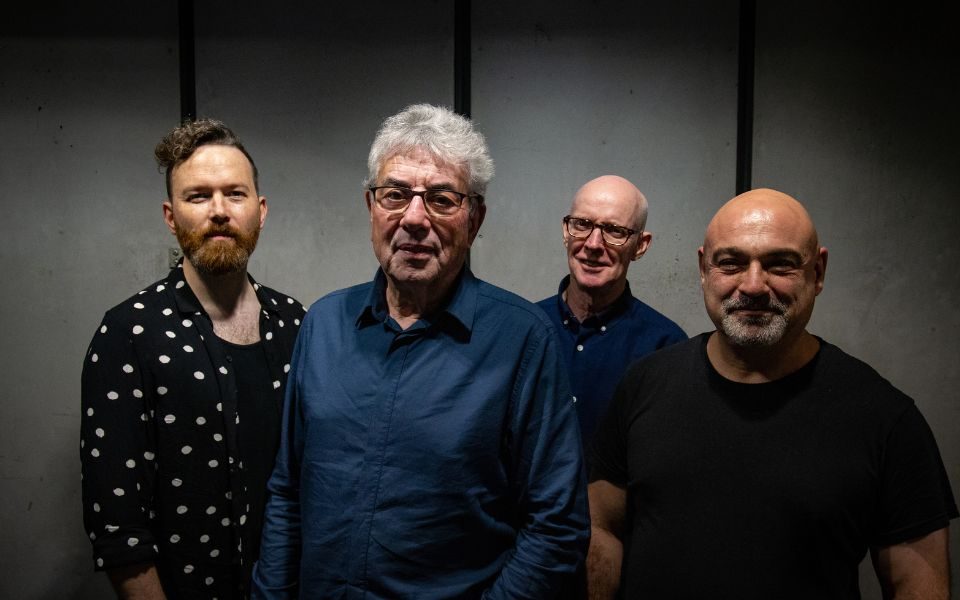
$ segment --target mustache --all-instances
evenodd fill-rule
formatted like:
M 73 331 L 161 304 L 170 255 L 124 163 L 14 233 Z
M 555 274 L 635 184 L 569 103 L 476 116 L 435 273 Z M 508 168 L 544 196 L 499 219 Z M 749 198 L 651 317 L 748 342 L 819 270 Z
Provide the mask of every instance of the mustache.
M 238 236 L 239 232 L 235 229 L 226 225 L 213 225 L 203 232 L 204 237 L 224 236 L 234 238 Z
M 760 310 L 771 311 L 781 315 L 785 314 L 787 310 L 787 305 L 767 296 L 759 297 L 734 297 L 728 298 L 722 301 L 721 305 L 725 312 L 730 312 L 736 310 Z

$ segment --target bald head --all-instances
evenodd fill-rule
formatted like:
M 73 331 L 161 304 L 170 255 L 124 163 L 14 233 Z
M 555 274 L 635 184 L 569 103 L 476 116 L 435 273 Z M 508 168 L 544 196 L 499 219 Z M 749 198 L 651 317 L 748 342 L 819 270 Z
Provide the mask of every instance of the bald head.
M 718 239 L 724 239 L 733 233 L 744 233 L 750 231 L 756 236 L 767 235 L 776 232 L 788 234 L 790 239 L 798 244 L 807 260 L 819 250 L 817 233 L 811 218 L 801 203 L 789 195 L 773 189 L 762 188 L 746 192 L 735 197 L 721 207 L 710 222 L 707 228 L 704 243 L 705 248 L 715 246 Z
M 622 225 L 642 232 L 646 222 L 648 207 L 646 198 L 635 185 L 625 178 L 615 175 L 603 175 L 592 180 L 583 185 L 575 194 L 570 214 L 577 214 L 577 210 L 585 203 L 603 204 L 609 206 L 616 206 L 617 210 L 625 221 Z

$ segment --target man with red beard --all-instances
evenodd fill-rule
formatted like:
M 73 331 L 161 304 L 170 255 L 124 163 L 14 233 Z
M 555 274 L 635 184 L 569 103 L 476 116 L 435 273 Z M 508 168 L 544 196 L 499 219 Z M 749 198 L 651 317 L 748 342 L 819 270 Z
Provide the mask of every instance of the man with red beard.
M 588 558 L 591 598 L 613 598 L 619 586 L 624 598 L 860 599 L 858 566 L 869 550 L 885 598 L 941 599 L 949 597 L 948 524 L 959 513 L 932 433 L 913 401 L 867 365 L 806 330 L 817 297 L 823 288 L 828 255 L 805 208 L 793 198 L 776 190 L 758 189 L 741 194 L 723 206 L 710 222 L 698 257 L 705 307 L 717 329 L 649 355 L 627 370 L 598 433 L 589 489 L 592 535 Z
M 266 198 L 259 194 L 255 163 L 232 131 L 219 121 L 204 119 L 176 127 L 156 147 L 155 156 L 166 177 L 167 198 L 163 203 L 164 219 L 186 256 L 168 275 L 107 312 L 85 358 L 82 379 L 81 458 L 83 475 L 84 523 L 93 545 L 96 569 L 106 571 L 121 598 L 246 598 L 251 569 L 258 554 L 267 481 L 278 444 L 282 401 L 291 352 L 304 310 L 299 302 L 255 282 L 246 270 L 267 214 Z

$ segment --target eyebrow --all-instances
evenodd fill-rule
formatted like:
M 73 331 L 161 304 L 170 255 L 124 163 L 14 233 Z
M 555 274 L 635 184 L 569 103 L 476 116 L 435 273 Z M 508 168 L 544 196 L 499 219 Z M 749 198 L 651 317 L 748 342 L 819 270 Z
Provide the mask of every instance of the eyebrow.
M 408 182 L 394 178 L 388 177 L 382 185 L 396 187 L 404 187 L 409 189 L 413 189 Z M 433 185 L 426 186 L 426 189 L 433 190 L 445 190 L 456 191 L 456 187 L 451 183 L 445 182 L 441 182 Z
M 787 259 L 802 264 L 806 262 L 802 254 L 796 250 L 788 249 L 776 249 L 762 254 L 761 259 Z M 715 249 L 711 254 L 711 260 L 725 255 L 739 257 L 748 255 L 748 253 L 736 247 L 723 247 Z

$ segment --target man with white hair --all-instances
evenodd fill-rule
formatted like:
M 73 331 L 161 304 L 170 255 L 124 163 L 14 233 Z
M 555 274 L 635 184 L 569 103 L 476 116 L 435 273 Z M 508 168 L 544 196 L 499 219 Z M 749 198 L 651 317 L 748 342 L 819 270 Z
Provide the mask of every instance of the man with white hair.
M 281 446 L 270 488 L 261 557 L 254 574 L 255 598 L 552 598 L 564 588 L 582 561 L 589 534 L 584 475 L 574 407 L 550 323 L 534 305 L 474 277 L 465 261 L 486 213 L 483 195 L 494 170 L 483 136 L 466 119 L 442 108 L 417 104 L 385 120 L 372 146 L 365 194 L 374 252 L 381 265 L 372 282 L 332 293 L 311 306 L 295 349 L 285 407 Z
M 625 178 L 614 175 L 605 175 L 589 181 L 577 191 L 568 215 L 563 218 L 563 239 L 570 273 L 560 283 L 558 294 L 539 302 L 558 332 L 576 405 L 584 448 L 588 448 L 597 425 L 606 410 L 617 383 L 630 363 L 665 346 L 688 338 L 678 325 L 633 295 L 627 277 L 629 265 L 644 255 L 652 241 L 652 233 L 645 230 L 648 208 L 647 200 L 637 187 Z

